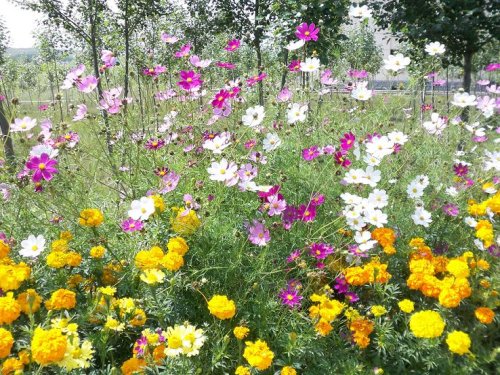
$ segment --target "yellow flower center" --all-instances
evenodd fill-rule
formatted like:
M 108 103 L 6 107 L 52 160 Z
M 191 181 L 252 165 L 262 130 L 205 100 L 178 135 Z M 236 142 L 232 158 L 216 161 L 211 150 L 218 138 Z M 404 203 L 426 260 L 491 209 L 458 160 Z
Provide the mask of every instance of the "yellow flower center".
M 45 163 L 40 163 L 38 167 L 39 167 L 40 170 L 44 170 L 46 167 Z
M 33 245 L 31 249 L 33 251 L 37 251 L 38 249 L 38 245 Z

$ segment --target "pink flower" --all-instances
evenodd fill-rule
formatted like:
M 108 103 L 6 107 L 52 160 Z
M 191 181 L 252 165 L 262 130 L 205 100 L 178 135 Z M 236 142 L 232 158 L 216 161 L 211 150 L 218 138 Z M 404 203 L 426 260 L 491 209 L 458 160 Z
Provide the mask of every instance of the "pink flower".
M 310 247 L 310 252 L 309 254 L 319 260 L 320 259 L 324 259 L 329 255 L 333 253 L 334 249 L 333 247 L 325 243 L 313 243 Z
M 280 290 L 279 294 L 279 298 L 281 299 L 282 304 L 290 308 L 295 308 L 300 306 L 301 305 L 301 301 L 303 297 L 299 295 L 298 291 L 294 288 L 288 287 L 289 288 Z
M 169 33 L 163 32 L 162 32 L 161 36 L 161 40 L 164 42 L 169 44 L 173 44 L 177 42 L 178 40 L 179 39 L 175 36 L 167 34 Z
M 351 161 L 346 157 L 346 152 L 342 150 L 343 151 L 338 151 L 334 153 L 335 162 L 345 168 L 347 168 L 351 165 Z
M 229 96 L 229 93 L 225 90 L 220 90 L 215 96 L 211 103 L 214 108 L 221 108 L 223 107 L 226 100 Z
M 442 208 L 444 213 L 450 216 L 456 217 L 459 213 L 459 207 L 451 203 L 448 204 L 444 205 Z
M 179 182 L 180 178 L 180 176 L 171 170 L 170 172 L 169 172 L 163 176 L 162 180 L 163 188 L 159 191 L 162 195 L 163 194 L 173 191 L 177 186 Z
M 263 72 L 258 75 L 254 76 L 253 76 L 247 79 L 247 85 L 250 87 L 254 85 L 258 82 L 262 81 L 263 79 L 267 77 L 267 73 Z
M 241 43 L 241 41 L 236 39 L 232 39 L 234 40 L 229 40 L 226 47 L 224 49 L 227 51 L 232 52 L 236 50 L 240 47 Z
M 368 74 L 365 70 L 360 70 L 351 69 L 348 71 L 348 75 L 352 78 L 361 79 L 367 78 Z
M 318 146 L 311 146 L 313 147 L 307 148 L 302 150 L 302 155 L 303 159 L 307 161 L 311 161 L 318 157 L 320 154 L 319 149 L 318 151 Z
M 315 193 L 310 202 L 310 205 L 316 207 L 321 205 L 324 203 L 325 199 L 324 195 L 317 193 Z
M 324 85 L 334 85 L 338 82 L 336 79 L 332 78 L 332 73 L 330 69 L 326 69 L 321 75 L 320 82 Z
M 165 145 L 165 140 L 161 139 L 154 139 L 152 138 L 148 140 L 145 145 L 145 148 L 149 150 L 157 150 L 163 148 Z
M 279 195 L 277 194 L 268 198 L 269 209 L 268 214 L 270 216 L 281 215 L 286 208 L 286 202 L 284 199 L 280 199 Z
M 301 61 L 299 60 L 292 60 L 288 66 L 288 68 L 290 72 L 299 72 L 300 70 L 300 65 Z
M 216 65 L 217 66 L 221 68 L 227 69 L 230 70 L 237 68 L 235 67 L 237 66 L 233 64 L 228 62 L 217 62 Z
M 89 93 L 93 91 L 97 86 L 98 81 L 96 77 L 95 77 L 91 75 L 84 78 L 77 80 L 76 83 L 77 89 L 81 92 L 85 93 Z
M 181 71 L 180 73 L 181 81 L 177 82 L 178 86 L 187 91 L 198 87 L 201 86 L 201 85 L 203 81 L 200 79 L 201 75 L 196 73 L 193 71 Z
M 300 205 L 298 209 L 297 214 L 298 218 L 303 221 L 306 222 L 312 221 L 315 219 L 316 215 L 316 207 L 312 205 Z
M 76 114 L 73 118 L 73 121 L 78 121 L 84 119 L 85 116 L 87 112 L 87 106 L 84 104 L 81 104 L 77 105 L 77 110 Z
M 128 233 L 142 230 L 143 228 L 143 223 L 139 220 L 135 220 L 131 218 L 129 218 L 124 221 L 120 225 L 123 231 Z
M 256 220 L 254 220 L 252 225 L 248 228 L 248 238 L 251 243 L 258 246 L 266 246 L 270 239 L 270 235 L 269 231 L 263 224 Z
M 277 97 L 277 101 L 280 102 L 286 102 L 290 100 L 292 98 L 293 94 L 288 88 L 289 87 L 285 87 L 278 93 Z
M 351 149 L 354 145 L 356 137 L 355 136 L 352 132 L 348 132 L 350 133 L 345 133 L 343 137 L 340 141 L 342 150 L 347 151 Z
M 101 59 L 103 62 L 106 68 L 112 67 L 112 66 L 116 65 L 117 59 L 112 51 L 107 50 L 103 50 L 101 53 Z
M 152 68 L 147 68 L 143 69 L 143 74 L 155 78 L 161 74 L 167 71 L 166 67 L 165 67 L 161 65 L 157 65 L 156 67 Z
M 49 106 L 47 105 L 49 104 L 42 104 L 44 105 L 39 105 L 38 108 L 41 112 L 42 110 L 42 112 L 47 110 Z
M 58 170 L 54 166 L 59 163 L 54 159 L 50 159 L 49 154 L 43 153 L 40 157 L 34 156 L 26 163 L 26 167 L 30 170 L 34 171 L 32 178 L 33 182 L 39 182 L 43 179 L 49 181 L 53 178 L 54 174 L 58 174 Z
M 200 68 L 204 68 L 208 67 L 211 63 L 213 61 L 209 60 L 202 60 L 196 55 L 192 55 L 189 60 L 190 63 L 194 66 Z
M 485 71 L 489 71 L 487 72 L 498 70 L 496 69 L 500 69 L 500 63 L 492 63 L 490 64 L 485 67 Z
M 309 26 L 308 24 L 304 22 L 296 28 L 296 31 L 295 35 L 300 39 L 306 41 L 311 41 L 309 40 L 317 41 L 318 39 L 319 28 L 316 28 L 315 24 L 313 23 L 312 22 Z
M 190 50 L 191 50 L 191 46 L 190 44 L 186 44 L 181 47 L 179 51 L 175 52 L 175 54 L 174 54 L 176 58 L 181 58 L 189 56 Z

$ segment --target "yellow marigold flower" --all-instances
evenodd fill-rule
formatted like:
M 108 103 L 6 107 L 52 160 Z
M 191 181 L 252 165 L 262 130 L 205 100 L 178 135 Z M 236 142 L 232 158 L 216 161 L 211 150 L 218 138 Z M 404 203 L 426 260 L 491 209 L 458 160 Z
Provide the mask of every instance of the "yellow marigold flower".
M 134 312 L 134 314 L 132 318 L 129 322 L 131 325 L 136 327 L 143 326 L 146 322 L 147 318 L 145 313 L 143 309 L 137 308 L 136 308 Z
M 111 316 L 108 316 L 105 324 L 104 327 L 110 330 L 117 331 L 123 331 L 125 327 L 126 326 L 122 323 L 121 323 L 116 319 Z
M 61 288 L 53 292 L 49 300 L 45 302 L 46 308 L 50 310 L 60 310 L 67 309 L 65 310 L 73 309 L 76 305 L 76 293 L 72 291 L 65 289 Z
M 333 330 L 333 326 L 327 320 L 323 318 L 320 318 L 318 322 L 316 323 L 314 327 L 317 333 L 322 336 L 326 336 Z
M 352 334 L 353 341 L 362 349 L 364 349 L 369 345 L 370 341 L 369 335 L 371 334 L 374 328 L 374 323 L 369 320 L 365 318 L 360 317 L 350 322 L 349 327 Z
M 459 294 L 453 289 L 449 288 L 445 288 L 447 289 L 443 289 L 439 295 L 439 303 L 444 307 L 449 308 L 453 308 L 457 307 L 460 303 L 461 299 Z
M 249 329 L 249 328 L 242 326 L 238 326 L 233 329 L 233 333 L 235 337 L 239 340 L 241 340 L 245 338 L 248 334 L 250 330 Z
M 62 238 L 56 240 L 51 243 L 51 251 L 54 252 L 65 252 L 69 250 L 69 244 L 67 240 Z
M 21 307 L 19 303 L 13 298 L 13 293 L 9 292 L 4 296 L 0 298 L 0 325 L 6 324 L 10 324 L 14 321 L 20 316 L 21 312 Z
M 261 340 L 258 340 L 254 342 L 249 341 L 245 342 L 246 347 L 244 351 L 243 356 L 251 366 L 256 368 L 261 371 L 265 370 L 271 366 L 272 361 L 274 357 L 274 353 L 270 349 L 265 341 Z
M 116 292 L 116 288 L 111 286 L 107 286 L 105 287 L 100 287 L 98 288 L 98 292 L 106 296 L 114 296 Z
M 177 233 L 181 235 L 190 235 L 194 233 L 199 227 L 201 223 L 195 211 L 193 210 L 187 210 L 178 210 L 176 217 L 171 219 L 172 230 Z
M 125 297 L 127 298 L 122 298 L 118 300 L 117 300 L 115 304 L 119 307 L 120 311 L 120 314 L 123 314 L 132 312 L 136 308 L 135 303 L 133 299 L 131 298 Z
M 448 347 L 451 352 L 459 355 L 463 355 L 470 352 L 469 351 L 471 345 L 471 341 L 468 334 L 464 332 L 456 330 L 448 333 L 446 341 Z
M 20 360 L 16 358 L 7 358 L 4 362 L 2 366 L 2 372 L 1 370 L 2 375 L 15 375 L 22 374 L 23 372 L 24 367 L 24 363 Z
M 351 307 L 350 307 L 345 310 L 344 315 L 348 320 L 352 320 L 356 319 L 361 316 L 360 315 L 359 311 Z
M 10 248 L 8 244 L 7 244 L 2 240 L 0 240 L 0 259 L 7 257 L 10 251 Z
M 385 228 L 381 227 L 383 228 L 377 228 L 372 231 L 371 235 L 372 239 L 376 240 L 383 248 L 385 247 L 392 246 L 396 239 L 395 231 L 389 228 Z
M 376 305 L 371 307 L 371 311 L 374 316 L 377 317 L 384 315 L 387 311 L 386 308 L 380 305 Z
M 230 319 L 236 314 L 236 306 L 233 300 L 229 300 L 226 295 L 214 295 L 208 302 L 208 308 L 211 314 L 221 320 Z
M 0 328 L 0 359 L 8 357 L 10 354 L 11 349 L 14 343 L 14 339 L 10 331 L 7 330 L 3 328 Z
M 66 265 L 70 266 L 71 267 L 76 267 L 80 265 L 82 261 L 82 256 L 78 253 L 73 251 L 66 254 Z
M 162 271 L 158 269 L 147 269 L 140 275 L 140 279 L 144 282 L 150 285 L 154 285 L 158 283 L 162 283 L 163 282 L 165 277 L 165 273 Z
M 476 264 L 479 269 L 482 270 L 488 270 L 490 269 L 490 265 L 489 262 L 483 259 L 479 259 Z
M 441 336 L 445 327 L 445 323 L 441 316 L 437 312 L 429 310 L 425 310 L 413 314 L 410 319 L 409 323 L 411 332 L 413 333 L 415 337 L 422 338 L 435 338 Z
M 22 312 L 28 315 L 34 313 L 38 311 L 41 305 L 42 299 L 37 293 L 34 289 L 29 289 L 24 292 L 18 295 L 17 300 L 21 308 Z
M 138 358 L 134 357 L 127 360 L 123 363 L 121 367 L 121 371 L 123 375 L 133 375 L 142 374 L 144 373 L 143 369 L 145 368 L 147 364 L 145 360 L 141 358 Z
M 71 276 L 70 276 L 67 281 L 67 284 L 69 288 L 75 288 L 84 281 L 84 278 L 79 274 L 75 274 Z
M 475 310 L 475 315 L 476 317 L 481 323 L 486 324 L 490 324 L 492 323 L 495 316 L 495 314 L 493 310 L 489 308 L 485 307 L 480 307 Z
M 468 266 L 466 262 L 462 260 L 456 259 L 451 259 L 448 263 L 446 267 L 446 270 L 454 276 L 458 278 L 464 278 L 469 276 L 470 275 L 470 271 Z
M 235 375 L 251 375 L 251 371 L 248 367 L 242 366 L 241 365 L 237 367 L 235 371 Z
M 433 275 L 435 272 L 434 266 L 432 262 L 426 259 L 412 259 L 409 263 L 409 269 L 411 273 L 419 273 Z
M 165 204 L 163 198 L 158 194 L 156 194 L 149 197 L 153 199 L 155 208 L 157 213 L 159 213 L 164 212 L 165 208 Z
M 167 245 L 169 252 L 173 252 L 177 253 L 182 256 L 186 254 L 189 249 L 189 247 L 186 241 L 181 237 L 173 237 L 175 238 L 170 238 Z
M 106 250 L 103 246 L 95 246 L 90 249 L 90 256 L 95 259 L 99 259 L 104 257 Z
M 168 270 L 174 272 L 180 269 L 184 264 L 184 258 L 180 255 L 174 252 L 169 252 L 162 258 L 161 262 L 161 266 L 162 266 Z
M 163 250 L 159 246 L 155 246 L 148 250 L 142 250 L 137 253 L 135 257 L 135 266 L 143 271 L 147 269 L 158 269 L 164 256 Z
M 104 221 L 104 217 L 101 211 L 98 209 L 90 208 L 92 209 L 85 209 L 80 212 L 79 224 L 83 226 L 92 227 L 96 227 L 100 226 L 103 222 Z
M 71 232 L 69 231 L 62 231 L 59 237 L 67 241 L 71 241 L 73 238 L 73 236 Z
M 164 344 L 160 344 L 160 345 L 156 347 L 153 351 L 153 358 L 156 364 L 161 364 L 162 360 L 166 358 L 165 349 L 166 348 Z
M 425 240 L 422 238 L 416 237 L 418 238 L 412 238 L 409 243 L 409 246 L 415 249 L 417 249 L 425 245 Z
M 48 266 L 57 269 L 62 268 L 66 266 L 66 253 L 60 252 L 50 252 L 47 257 L 46 262 Z
M 491 287 L 491 283 L 486 279 L 482 279 L 479 284 L 484 288 L 487 289 Z
M 383 250 L 385 254 L 390 255 L 394 255 L 396 252 L 396 248 L 394 246 L 390 245 L 383 247 Z
M 16 264 L 12 262 L 9 258 L 4 258 L 4 260 L 8 260 L 9 262 L 5 264 L 0 264 L 0 288 L 5 292 L 13 290 L 17 290 L 20 286 L 22 282 L 28 279 L 31 273 L 31 268 L 23 262 Z
M 290 366 L 286 366 L 282 368 L 280 372 L 280 375 L 297 375 L 297 371 L 292 367 Z
M 67 346 L 67 338 L 62 334 L 61 330 L 54 328 L 47 330 L 37 327 L 35 330 L 31 343 L 32 360 L 41 365 L 47 365 L 59 362 L 64 358 Z
M 398 305 L 401 311 L 402 311 L 406 313 L 410 313 L 414 311 L 414 304 L 411 300 L 407 299 L 406 299 L 399 301 Z

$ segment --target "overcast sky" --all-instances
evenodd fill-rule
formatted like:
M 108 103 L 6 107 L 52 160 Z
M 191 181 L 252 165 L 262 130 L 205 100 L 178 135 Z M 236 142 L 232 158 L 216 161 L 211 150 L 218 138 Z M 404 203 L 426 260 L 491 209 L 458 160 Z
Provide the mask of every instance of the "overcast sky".
M 28 48 L 34 46 L 34 40 L 32 34 L 36 27 L 36 22 L 40 16 L 36 13 L 22 9 L 5 0 L 0 0 L 0 15 L 4 20 L 10 32 L 10 47 L 17 48 Z

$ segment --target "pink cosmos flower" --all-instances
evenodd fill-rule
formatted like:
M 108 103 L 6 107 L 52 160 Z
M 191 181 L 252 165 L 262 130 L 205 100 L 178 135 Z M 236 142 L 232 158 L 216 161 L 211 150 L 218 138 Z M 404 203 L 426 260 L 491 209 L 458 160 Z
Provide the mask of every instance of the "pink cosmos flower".
M 321 75 L 320 82 L 324 85 L 334 85 L 338 82 L 336 79 L 332 78 L 332 73 L 330 69 L 325 69 Z
M 349 77 L 357 79 L 364 79 L 368 77 L 368 72 L 364 70 L 360 70 L 350 69 L 348 72 Z
M 223 89 L 224 90 L 220 90 L 215 96 L 211 103 L 214 108 L 221 108 L 223 107 L 226 100 L 229 96 L 229 94 L 227 91 Z
M 144 226 L 142 222 L 139 220 L 135 220 L 131 218 L 129 218 L 124 221 L 120 225 L 123 231 L 129 233 L 142 230 Z
M 500 63 L 492 63 L 490 64 L 485 67 L 485 71 L 489 71 L 487 72 L 498 70 L 496 69 L 500 69 Z
M 161 139 L 156 139 L 150 138 L 145 144 L 145 148 L 149 150 L 156 150 L 160 149 L 164 147 L 166 143 L 165 140 Z
M 299 295 L 298 291 L 294 288 L 288 287 L 288 288 L 280 290 L 279 294 L 279 298 L 281 299 L 282 304 L 290 308 L 295 308 L 300 307 L 303 297 Z
M 468 166 L 461 163 L 457 163 L 459 164 L 454 164 L 453 169 L 456 176 L 461 177 L 465 177 L 468 173 Z
M 170 44 L 174 44 L 175 43 L 179 40 L 176 36 L 170 35 L 168 33 L 164 32 L 162 32 L 161 36 L 161 40 L 166 43 Z
M 49 107 L 48 104 L 42 104 L 44 105 L 39 105 L 38 107 L 39 111 L 44 112 L 42 111 L 46 111 Z
M 455 217 L 459 214 L 459 207 L 451 203 L 448 204 L 444 205 L 442 208 L 444 213 L 447 215 Z
M 232 39 L 234 40 L 229 40 L 226 47 L 224 49 L 227 51 L 232 52 L 236 50 L 240 47 L 241 43 L 241 41 L 236 39 Z
M 101 53 L 101 59 L 103 62 L 106 68 L 109 68 L 115 65 L 116 65 L 117 59 L 112 51 L 107 50 L 103 50 Z
M 180 176 L 171 170 L 170 172 L 163 176 L 162 180 L 163 188 L 159 191 L 162 195 L 163 194 L 173 191 L 177 186 L 180 180 Z
M 299 60 L 292 60 L 288 66 L 289 71 L 292 72 L 300 72 L 300 67 L 301 61 Z
M 217 66 L 221 68 L 222 68 L 226 69 L 231 70 L 236 68 L 236 65 L 228 62 L 217 62 L 216 65 Z
M 302 155 L 303 159 L 307 161 L 311 161 L 318 157 L 320 154 L 318 147 L 319 146 L 312 146 L 309 148 L 303 149 L 302 151 Z
M 351 161 L 346 157 L 346 152 L 342 150 L 334 153 L 334 156 L 335 162 L 345 168 L 347 168 L 351 165 Z
M 316 207 L 312 205 L 300 205 L 297 211 L 298 220 L 299 219 L 305 222 L 309 222 L 314 220 L 316 216 Z
M 248 228 L 248 238 L 251 243 L 258 246 L 266 246 L 270 239 L 270 235 L 269 231 L 263 224 L 256 220 L 254 220 L 252 225 Z
M 280 199 L 279 195 L 274 195 L 268 198 L 269 209 L 268 214 L 270 216 L 281 215 L 286 208 L 287 205 L 285 200 L 284 199 Z
M 277 101 L 280 102 L 285 102 L 289 101 L 292 97 L 293 95 L 292 91 L 289 90 L 288 87 L 284 87 L 278 94 L 277 97 Z
M 174 56 L 177 58 L 179 58 L 188 57 L 191 49 L 191 45 L 189 43 L 182 46 L 179 51 L 175 52 Z
M 334 250 L 333 246 L 328 245 L 330 244 L 322 243 L 312 243 L 310 247 L 310 255 L 319 260 L 321 259 L 325 259 L 328 255 L 332 254 Z
M 208 67 L 211 63 L 213 61 L 209 60 L 201 60 L 197 55 L 193 55 L 189 58 L 189 62 L 194 66 L 200 68 L 204 68 Z
M 299 258 L 301 254 L 301 250 L 299 249 L 297 249 L 293 251 L 292 252 L 286 259 L 286 262 L 289 263 L 290 263 L 294 261 Z
M 202 82 L 204 82 L 200 79 L 201 75 L 196 73 L 193 71 L 181 71 L 180 73 L 181 81 L 177 82 L 178 86 L 187 91 L 191 90 L 200 86 L 201 86 Z
M 432 86 L 438 86 L 440 87 L 445 85 L 446 84 L 446 80 L 442 79 L 437 79 L 439 80 L 435 80 L 432 84 L 434 85 Z
M 165 67 L 161 65 L 158 65 L 153 68 L 144 68 L 143 70 L 143 74 L 154 78 L 158 77 L 161 73 L 163 73 L 167 71 L 166 67 Z
M 77 105 L 77 110 L 76 114 L 73 118 L 73 121 L 79 121 L 85 118 L 85 116 L 87 113 L 87 106 L 84 104 L 81 104 Z
M 97 78 L 91 75 L 88 76 L 83 78 L 76 81 L 76 86 L 79 91 L 85 93 L 89 93 L 93 91 L 97 86 L 98 80 Z
M 325 200 L 325 196 L 321 194 L 317 193 L 315 194 L 314 194 L 310 202 L 310 205 L 313 206 L 317 207 L 323 204 Z
M 300 39 L 306 41 L 317 41 L 318 39 L 319 28 L 316 28 L 315 24 L 313 23 L 312 22 L 309 26 L 308 24 L 304 22 L 296 28 L 296 31 L 295 35 Z
M 32 178 L 33 182 L 39 182 L 43 179 L 49 182 L 58 171 L 55 167 L 58 163 L 55 159 L 51 159 L 48 154 L 44 153 L 39 157 L 34 155 L 26 164 L 27 169 L 34 171 Z
M 253 76 L 247 79 L 247 85 L 250 87 L 254 86 L 256 83 L 261 81 L 268 76 L 267 75 L 265 72 L 263 72 L 258 75 L 254 76 Z
M 2 102 L 6 100 L 6 96 L 0 94 L 0 102 Z
M 356 139 L 355 135 L 351 132 L 347 133 L 345 133 L 343 137 L 340 141 L 342 150 L 347 151 L 351 149 L 354 145 Z

